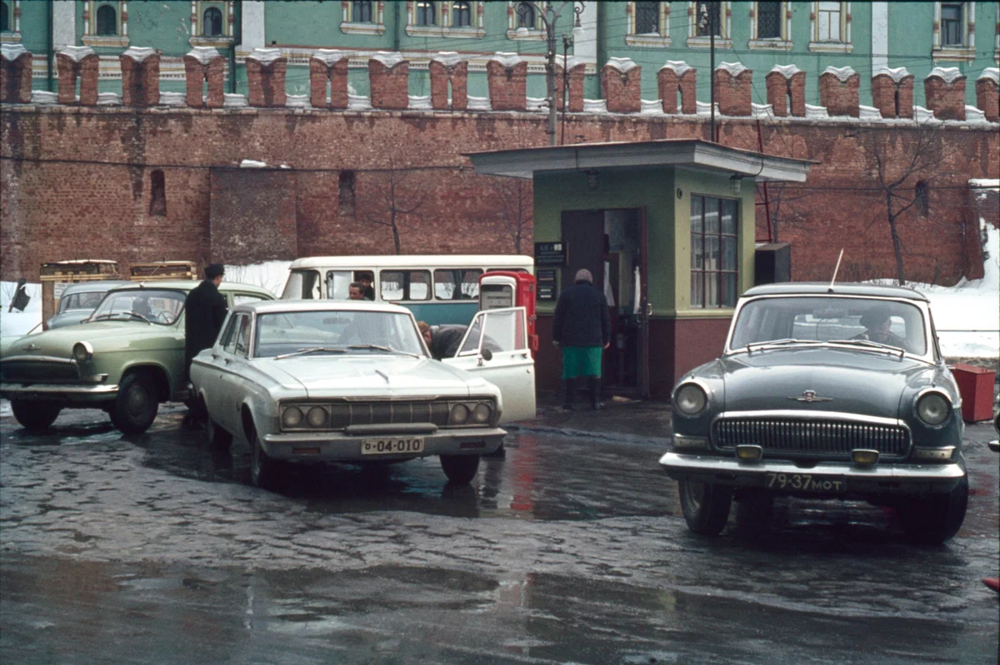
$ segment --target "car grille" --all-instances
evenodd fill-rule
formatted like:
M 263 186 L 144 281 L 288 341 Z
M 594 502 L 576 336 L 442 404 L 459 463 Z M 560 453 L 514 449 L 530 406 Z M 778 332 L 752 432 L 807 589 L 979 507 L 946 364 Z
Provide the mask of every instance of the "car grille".
M 395 402 L 348 403 L 333 403 L 330 409 L 330 429 L 339 430 L 354 425 L 411 424 L 416 423 L 432 423 L 441 427 L 448 425 L 449 407 L 448 402 L 417 402 L 401 401 Z
M 790 418 L 724 418 L 716 421 L 713 426 L 713 444 L 720 450 L 732 450 L 737 445 L 760 445 L 766 453 L 774 452 L 792 456 L 810 457 L 827 456 L 849 458 L 852 449 L 876 449 L 882 456 L 902 458 L 910 452 L 910 434 L 905 426 L 839 421 L 798 420 Z
M 68 362 L 25 359 L 11 359 L 0 362 L 0 380 L 9 383 L 46 383 L 79 382 L 78 366 L 74 363 Z

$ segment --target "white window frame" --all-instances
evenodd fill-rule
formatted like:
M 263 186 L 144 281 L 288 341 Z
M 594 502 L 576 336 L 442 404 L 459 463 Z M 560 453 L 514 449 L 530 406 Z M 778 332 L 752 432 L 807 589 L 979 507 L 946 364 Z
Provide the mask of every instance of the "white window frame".
M 715 48 L 732 48 L 732 2 L 725 0 L 720 2 L 720 16 L 721 20 L 720 35 L 716 36 L 715 43 Z M 696 48 L 709 48 L 711 44 L 710 36 L 699 36 L 697 32 L 697 20 L 696 13 L 698 4 L 696 0 L 689 0 L 687 12 L 688 24 L 688 37 L 686 41 L 686 46 Z
M 808 47 L 811 52 L 841 53 L 854 51 L 851 36 L 852 19 L 851 10 L 851 2 L 840 2 L 840 39 L 835 41 L 821 40 L 819 32 L 820 28 L 819 16 L 821 2 L 814 2 L 810 15 L 810 30 L 811 40 Z
M 649 47 L 669 47 L 671 43 L 670 32 L 670 2 L 659 2 L 658 33 L 636 33 L 637 10 L 635 1 L 626 2 L 627 32 L 625 41 L 628 46 Z
M 975 42 L 975 2 L 962 2 L 962 16 L 961 23 L 963 43 L 959 47 L 942 45 L 941 20 L 941 10 L 942 2 L 934 2 L 934 19 L 932 28 L 933 34 L 932 59 L 936 61 L 974 61 L 976 57 Z
M 233 42 L 234 5 L 233 0 L 191 0 L 191 37 L 188 42 L 193 46 L 204 46 L 220 48 L 229 48 Z M 221 9 L 223 13 L 223 31 L 221 36 L 207 37 L 202 35 L 204 12 L 211 7 L 216 7 Z
M 22 41 L 22 37 L 20 29 L 21 5 L 21 0 L 6 0 L 9 12 L 9 30 L 0 34 L 0 43 L 18 43 Z
M 84 26 L 82 41 L 84 45 L 100 47 L 125 47 L 129 46 L 127 15 L 127 0 L 108 1 L 98 0 L 85 0 L 83 20 Z M 97 35 L 97 9 L 103 5 L 113 5 L 116 10 L 117 34 L 112 36 Z
M 345 34 L 372 35 L 383 35 L 386 31 L 386 27 L 384 22 L 385 14 L 385 4 L 384 0 L 372 0 L 372 22 L 368 23 L 354 22 L 353 17 L 353 2 L 349 0 L 342 1 L 342 21 L 340 25 L 341 32 Z
M 417 9 L 415 0 L 410 0 L 406 3 L 407 17 L 405 32 L 408 36 L 443 37 L 465 39 L 482 39 L 485 35 L 483 12 L 483 0 L 468 0 L 471 16 L 471 27 L 455 27 L 451 25 L 453 17 L 452 12 L 454 2 L 450 0 L 436 0 L 431 3 L 435 6 L 437 25 L 429 26 L 423 26 L 417 25 Z
M 792 13 L 788 1 L 779 3 L 779 22 L 781 34 L 775 38 L 757 38 L 759 9 L 759 2 L 753 2 L 749 16 L 751 31 L 751 38 L 748 43 L 748 48 L 758 50 L 778 50 L 787 51 L 791 50 L 793 45 L 791 39 L 791 21 Z

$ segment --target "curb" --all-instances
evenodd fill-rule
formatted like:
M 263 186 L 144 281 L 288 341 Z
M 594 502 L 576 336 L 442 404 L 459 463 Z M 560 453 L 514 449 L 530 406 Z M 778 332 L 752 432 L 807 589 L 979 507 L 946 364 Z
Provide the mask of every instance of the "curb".
M 633 435 L 570 429 L 551 426 L 510 423 L 503 426 L 509 431 L 534 432 L 569 437 L 595 439 L 620 443 L 657 445 L 666 446 L 670 445 L 672 438 L 666 437 L 646 437 Z

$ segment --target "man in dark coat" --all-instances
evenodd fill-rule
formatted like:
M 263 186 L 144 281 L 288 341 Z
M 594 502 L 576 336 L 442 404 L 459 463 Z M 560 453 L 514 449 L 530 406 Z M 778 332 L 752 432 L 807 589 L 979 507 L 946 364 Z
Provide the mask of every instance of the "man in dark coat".
M 581 269 L 576 273 L 575 284 L 562 292 L 556 305 L 553 324 L 553 343 L 562 349 L 563 361 L 563 378 L 566 390 L 563 408 L 572 410 L 578 378 L 587 378 L 592 407 L 596 410 L 603 407 L 600 400 L 601 385 L 602 349 L 608 349 L 610 342 L 610 317 L 607 300 L 604 294 L 593 285 L 593 277 L 589 270 Z
M 440 360 L 453 357 L 458 353 L 460 345 L 469 327 L 462 325 L 450 325 L 430 326 L 421 320 L 418 325 L 433 358 Z
M 202 350 L 213 346 L 222 327 L 228 308 L 225 297 L 220 293 L 218 288 L 223 279 L 224 269 L 222 264 L 211 264 L 205 268 L 206 279 L 188 294 L 185 304 L 186 313 L 185 324 L 185 367 L 188 372 L 195 356 Z

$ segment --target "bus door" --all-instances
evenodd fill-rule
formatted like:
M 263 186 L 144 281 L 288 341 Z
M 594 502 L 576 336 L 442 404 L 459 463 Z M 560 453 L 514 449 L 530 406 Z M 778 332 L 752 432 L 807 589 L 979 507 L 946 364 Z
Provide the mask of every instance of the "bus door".
M 503 401 L 501 423 L 535 418 L 536 412 L 534 362 L 529 348 L 527 315 L 525 306 L 481 311 L 477 313 L 468 329 L 456 356 L 442 361 L 477 375 L 500 388 Z

